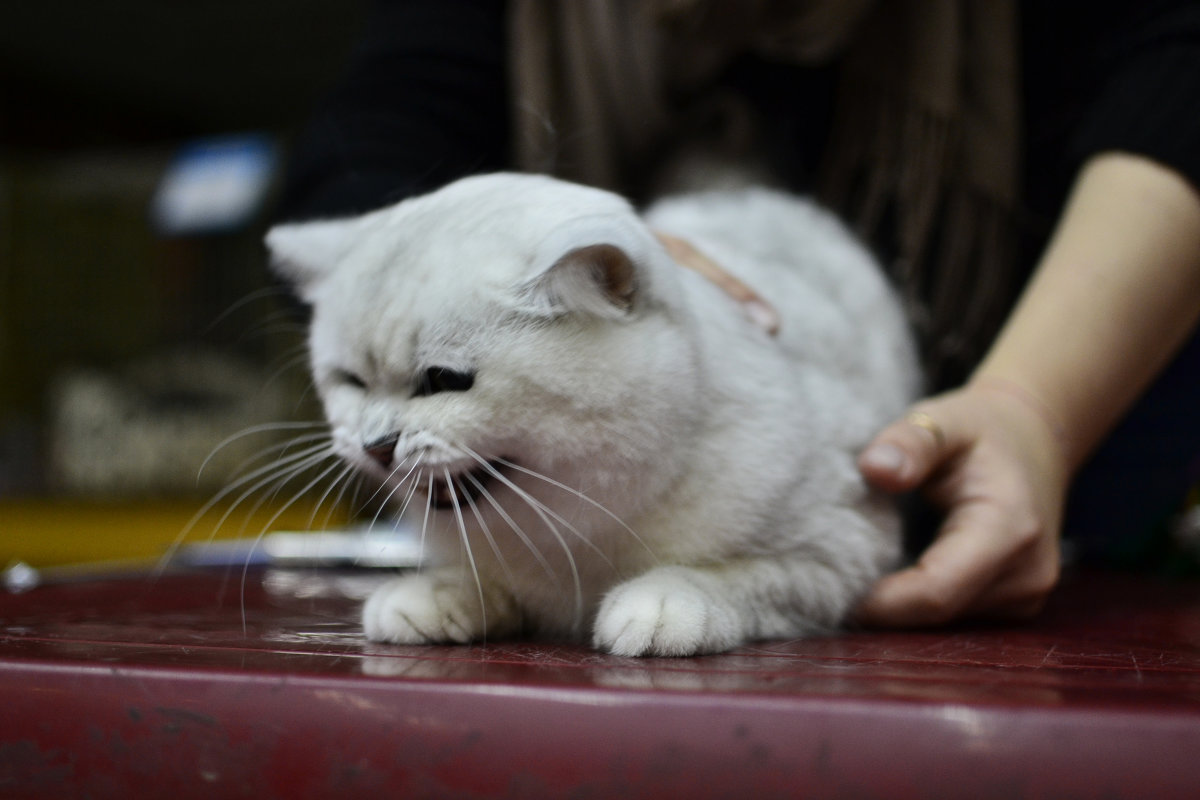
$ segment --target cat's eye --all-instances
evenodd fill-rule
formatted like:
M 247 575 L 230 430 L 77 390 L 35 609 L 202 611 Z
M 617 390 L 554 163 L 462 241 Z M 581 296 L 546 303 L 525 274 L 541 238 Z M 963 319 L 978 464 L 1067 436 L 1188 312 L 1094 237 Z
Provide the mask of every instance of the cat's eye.
M 359 389 L 366 389 L 366 381 L 360 376 L 352 371 L 344 370 L 334 370 L 333 377 L 337 383 Z
M 427 396 L 443 392 L 463 392 L 468 390 L 474 385 L 475 373 L 468 371 L 463 371 L 440 367 L 432 367 L 427 369 L 421 374 L 414 392 L 416 396 Z

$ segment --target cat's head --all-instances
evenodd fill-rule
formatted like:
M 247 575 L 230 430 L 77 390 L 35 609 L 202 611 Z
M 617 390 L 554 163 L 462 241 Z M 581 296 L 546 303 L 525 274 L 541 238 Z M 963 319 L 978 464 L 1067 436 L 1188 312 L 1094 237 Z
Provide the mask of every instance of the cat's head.
M 313 308 L 310 342 L 312 370 L 340 455 L 366 472 L 400 486 L 406 478 L 442 506 L 450 506 L 450 485 L 463 495 L 531 491 L 538 482 L 526 470 L 593 492 L 631 494 L 671 478 L 671 454 L 695 420 L 696 357 L 678 297 L 676 267 L 626 202 L 608 193 L 538 176 L 503 174 L 464 179 L 432 194 L 357 218 L 278 226 L 266 238 L 275 267 Z

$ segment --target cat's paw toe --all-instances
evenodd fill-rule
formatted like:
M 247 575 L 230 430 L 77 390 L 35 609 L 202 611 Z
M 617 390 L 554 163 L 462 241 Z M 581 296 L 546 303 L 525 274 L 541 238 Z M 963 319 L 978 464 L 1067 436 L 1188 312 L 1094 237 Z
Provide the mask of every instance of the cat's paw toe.
M 477 622 L 480 613 L 467 608 L 459 593 L 424 575 L 412 574 L 389 582 L 375 590 L 363 607 L 362 619 L 365 633 L 369 640 L 402 644 L 422 644 L 440 642 L 466 643 L 478 637 L 480 626 Z
M 740 643 L 739 625 L 729 610 L 684 575 L 664 570 L 659 570 L 618 586 L 606 596 L 598 612 L 594 634 L 594 645 L 615 655 L 632 656 L 684 656 L 723 651 Z

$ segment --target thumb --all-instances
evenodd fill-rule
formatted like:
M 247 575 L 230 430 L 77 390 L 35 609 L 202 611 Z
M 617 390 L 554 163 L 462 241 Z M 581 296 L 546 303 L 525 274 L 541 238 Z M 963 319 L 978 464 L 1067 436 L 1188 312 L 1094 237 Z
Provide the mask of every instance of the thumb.
M 921 485 L 950 452 L 946 430 L 928 411 L 914 409 L 903 418 L 894 422 L 877 435 L 858 457 L 858 469 L 870 484 L 890 493 L 907 492 Z

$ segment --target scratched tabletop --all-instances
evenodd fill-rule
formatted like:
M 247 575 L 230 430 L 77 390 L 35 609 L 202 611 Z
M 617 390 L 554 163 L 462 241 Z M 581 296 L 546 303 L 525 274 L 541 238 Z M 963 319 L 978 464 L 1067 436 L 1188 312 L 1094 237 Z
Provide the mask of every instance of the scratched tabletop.
M 825 638 L 755 644 L 724 655 L 679 660 L 615 658 L 567 643 L 495 642 L 467 647 L 403 647 L 367 643 L 356 618 L 359 600 L 380 577 L 365 573 L 241 569 L 68 583 L 0 596 L 0 798 L 51 797 L 445 797 L 479 798 L 806 797 L 1189 797 L 1200 787 L 1200 584 L 1116 573 L 1070 572 L 1045 613 L 1033 623 L 894 633 L 856 631 Z

